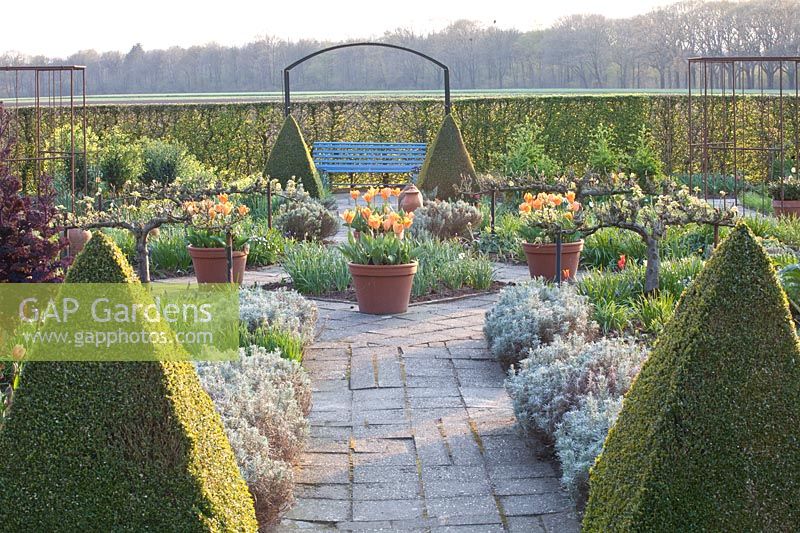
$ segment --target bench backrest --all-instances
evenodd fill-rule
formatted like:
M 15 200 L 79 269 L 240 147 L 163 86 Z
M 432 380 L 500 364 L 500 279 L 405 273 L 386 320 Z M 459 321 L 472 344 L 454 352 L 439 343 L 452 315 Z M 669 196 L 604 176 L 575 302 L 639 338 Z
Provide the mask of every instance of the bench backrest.
M 380 143 L 358 142 L 314 142 L 312 152 L 315 165 L 321 171 L 328 173 L 401 173 L 418 172 L 422 166 L 426 153 L 426 143 Z

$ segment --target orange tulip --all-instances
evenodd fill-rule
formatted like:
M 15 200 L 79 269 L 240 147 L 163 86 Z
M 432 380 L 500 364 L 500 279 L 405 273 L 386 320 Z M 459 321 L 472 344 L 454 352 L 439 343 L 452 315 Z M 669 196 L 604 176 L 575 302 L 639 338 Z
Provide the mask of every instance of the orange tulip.
M 341 215 L 342 219 L 344 220 L 345 224 L 349 224 L 348 225 L 352 223 L 355 217 L 355 212 L 351 210 L 345 210 Z
M 566 279 L 570 278 L 570 269 L 567 268 L 562 270 L 562 279 Z
M 223 204 L 216 204 L 214 207 L 217 213 L 222 213 L 224 208 L 223 209 Z
M 369 217 L 368 222 L 368 226 L 374 230 L 376 230 L 380 228 L 382 221 L 382 219 L 380 215 L 374 214 Z
M 570 209 L 575 212 L 576 212 L 581 209 L 581 204 L 578 202 L 572 202 L 570 206 Z
M 399 187 L 397 188 L 392 189 L 392 195 L 398 198 L 401 193 L 401 190 Z
M 356 200 L 358 199 L 360 195 L 360 191 L 359 191 L 356 189 L 351 189 L 350 191 L 350 195 L 351 199 Z
M 407 218 L 402 221 L 402 223 L 404 228 L 406 229 L 410 228 L 413 223 L 413 218 Z
M 217 213 L 215 209 L 213 207 L 209 209 L 208 214 L 209 218 L 213 221 L 216 217 Z
M 401 216 L 397 213 L 393 211 L 388 214 L 389 219 L 391 219 L 392 223 L 396 222 L 397 220 L 401 218 Z
M 391 189 L 387 187 L 385 187 L 380 191 L 380 195 L 383 199 L 385 201 L 389 199 L 392 193 Z
M 227 216 L 228 215 L 232 212 L 233 208 L 232 204 L 229 202 L 227 203 L 221 204 L 222 208 L 222 213 Z
M 405 228 L 403 224 L 398 222 L 397 222 L 392 225 L 392 228 L 394 232 L 398 237 L 402 237 Z
M 572 212 L 568 212 L 564 214 L 564 217 L 569 220 L 573 220 L 574 218 L 574 216 Z
M 218 196 L 218 201 L 223 204 L 228 202 L 228 195 L 224 193 L 220 193 Z
M 536 198 L 531 202 L 530 206 L 534 209 L 538 210 L 542 208 L 543 206 L 543 200 L 540 198 Z
M 574 203 L 576 195 L 577 194 L 573 191 L 570 191 L 566 193 L 566 198 L 569 203 Z
M 239 205 L 238 209 L 237 210 L 239 215 L 243 217 L 247 215 L 249 212 L 249 208 L 245 205 Z
M 530 213 L 532 208 L 530 203 L 525 202 L 527 203 L 524 203 L 520 204 L 519 209 L 520 213 Z
M 523 198 L 525 202 L 530 202 L 533 200 L 534 196 L 529 192 L 526 192 Z
M 361 214 L 364 219 L 369 219 L 372 213 L 372 211 L 369 207 L 365 207 L 361 209 Z
M 384 219 L 383 224 L 384 231 L 388 231 L 387 232 L 391 229 L 394 222 L 393 221 L 390 217 L 388 217 Z
M 562 196 L 560 195 L 554 195 L 552 198 L 552 203 L 556 206 L 560 206 L 563 202 L 564 201 Z
M 374 195 L 373 193 L 368 191 L 369 192 L 364 193 L 363 197 L 366 203 L 371 203 L 374 197 Z

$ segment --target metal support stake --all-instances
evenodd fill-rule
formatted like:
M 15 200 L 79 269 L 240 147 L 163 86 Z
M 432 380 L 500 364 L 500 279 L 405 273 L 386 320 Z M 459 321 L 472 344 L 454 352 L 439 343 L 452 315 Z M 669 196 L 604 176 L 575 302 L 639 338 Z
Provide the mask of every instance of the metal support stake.
M 560 229 L 556 234 L 556 280 L 558 285 L 560 286 L 562 281 L 561 263 L 562 243 L 562 237 Z
M 272 230 L 272 204 L 271 177 L 267 183 L 267 210 L 268 228 Z
M 719 244 L 719 225 L 716 224 L 713 226 L 714 244 L 715 249 Z
M 226 230 L 226 249 L 227 271 L 227 280 L 228 284 L 233 282 L 233 258 L 232 251 L 233 245 L 232 234 L 230 230 Z
M 495 228 L 496 206 L 496 189 L 492 189 L 491 193 L 490 216 L 490 230 L 492 235 L 496 234 Z

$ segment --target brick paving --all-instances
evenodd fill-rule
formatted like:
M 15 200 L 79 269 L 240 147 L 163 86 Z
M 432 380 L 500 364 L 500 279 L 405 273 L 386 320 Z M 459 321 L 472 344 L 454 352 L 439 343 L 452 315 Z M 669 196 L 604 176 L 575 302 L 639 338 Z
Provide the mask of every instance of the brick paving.
M 306 351 L 304 364 L 312 376 L 314 395 L 309 444 L 296 478 L 297 502 L 274 531 L 317 530 L 380 531 L 575 532 L 580 527 L 573 503 L 560 487 L 554 463 L 538 457 L 515 428 L 511 402 L 503 386 L 504 372 L 488 352 L 482 332 L 485 311 L 491 306 L 497 295 L 485 295 L 450 302 L 415 306 L 406 314 L 393 317 L 362 315 L 350 304 L 319 302 L 322 330 L 317 342 Z

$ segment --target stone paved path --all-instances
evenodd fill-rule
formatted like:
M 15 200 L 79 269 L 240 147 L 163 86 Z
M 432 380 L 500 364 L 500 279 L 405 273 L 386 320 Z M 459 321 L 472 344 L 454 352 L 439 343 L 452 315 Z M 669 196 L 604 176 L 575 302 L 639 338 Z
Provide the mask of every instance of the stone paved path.
M 488 295 L 444 303 L 415 306 L 405 315 L 390 317 L 362 316 L 349 304 L 319 302 L 322 330 L 318 341 L 307 350 L 304 362 L 312 377 L 314 393 L 310 441 L 297 477 L 297 502 L 275 531 L 314 530 L 389 531 L 570 532 L 579 530 L 573 503 L 560 488 L 554 463 L 537 458 L 516 430 L 510 400 L 503 387 L 504 372 L 488 352 L 482 333 L 483 315 L 497 296 Z

